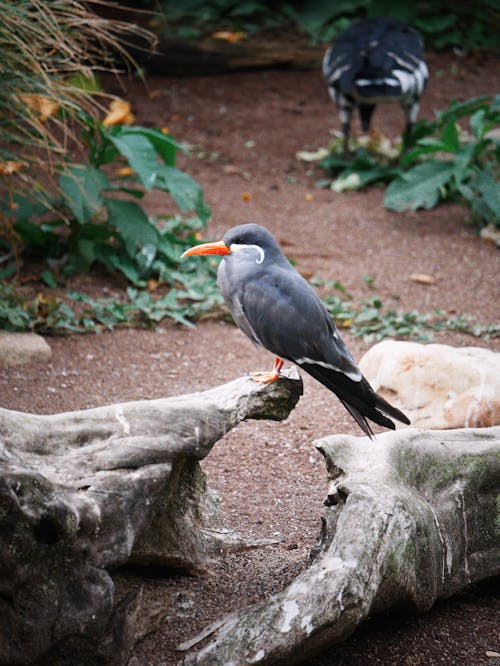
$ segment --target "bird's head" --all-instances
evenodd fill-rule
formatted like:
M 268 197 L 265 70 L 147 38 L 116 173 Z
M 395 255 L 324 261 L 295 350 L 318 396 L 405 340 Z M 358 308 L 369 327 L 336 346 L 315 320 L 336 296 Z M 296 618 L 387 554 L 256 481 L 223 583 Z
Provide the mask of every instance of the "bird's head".
M 265 227 L 255 224 L 245 224 L 234 227 L 227 231 L 222 240 L 216 242 L 200 244 L 189 249 L 182 254 L 182 258 L 189 256 L 218 254 L 219 255 L 232 255 L 242 253 L 248 254 L 250 252 L 256 256 L 256 263 L 261 264 L 268 255 L 273 255 L 277 252 L 282 254 L 273 236 Z

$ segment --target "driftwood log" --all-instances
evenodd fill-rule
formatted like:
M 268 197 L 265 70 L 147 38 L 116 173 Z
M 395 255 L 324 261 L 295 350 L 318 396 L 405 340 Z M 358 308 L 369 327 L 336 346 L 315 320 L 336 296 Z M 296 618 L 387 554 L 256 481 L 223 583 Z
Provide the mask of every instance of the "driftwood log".
M 63 663 L 64 649 L 89 656 L 89 663 L 125 664 L 133 642 L 141 595 L 133 595 L 116 604 L 113 583 L 108 571 L 125 563 L 158 564 L 183 570 L 202 568 L 214 554 L 228 548 L 244 545 L 236 534 L 223 528 L 217 505 L 198 463 L 226 432 L 245 419 L 286 419 L 303 390 L 296 371 L 290 371 L 288 377 L 271 384 L 258 384 L 245 377 L 201 393 L 167 399 L 126 403 L 55 415 L 35 415 L 0 409 L 0 664 Z
M 408 429 L 377 436 L 373 443 L 366 438 L 335 436 L 320 440 L 316 445 L 325 457 L 330 481 L 321 540 L 313 555 L 311 565 L 285 590 L 239 612 L 226 616 L 191 641 L 179 646 L 179 650 L 186 650 L 216 631 L 216 636 L 200 650 L 185 657 L 183 664 L 221 665 L 300 663 L 349 636 L 368 615 L 390 608 L 404 608 L 425 612 L 438 599 L 447 597 L 470 583 L 497 574 L 500 569 L 497 499 L 500 481 L 500 427 L 481 429 L 438 431 Z
M 224 72 L 273 67 L 290 68 L 309 68 L 320 69 L 324 50 L 324 46 L 318 47 L 310 46 L 305 39 L 290 40 L 288 34 L 286 39 L 274 39 L 248 40 L 232 43 L 218 39 L 207 38 L 194 40 L 166 39 L 161 38 L 153 55 L 147 58 L 148 70 L 158 74 L 180 76 L 216 74 Z M 140 58 L 140 51 L 135 56 Z

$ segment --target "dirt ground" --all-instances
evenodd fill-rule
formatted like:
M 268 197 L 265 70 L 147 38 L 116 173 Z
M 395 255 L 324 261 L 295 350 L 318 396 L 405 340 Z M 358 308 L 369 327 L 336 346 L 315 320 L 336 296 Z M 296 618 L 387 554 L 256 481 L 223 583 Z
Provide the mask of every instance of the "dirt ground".
M 407 310 L 431 311 L 435 308 L 473 315 L 485 324 L 500 320 L 499 253 L 493 246 L 480 241 L 466 223 L 467 211 L 455 204 L 428 211 L 398 214 L 383 209 L 381 188 L 339 195 L 313 186 L 322 174 L 295 159 L 295 152 L 328 144 L 330 129 L 339 128 L 337 112 L 329 100 L 319 70 L 292 71 L 274 70 L 182 79 L 153 77 L 149 80 L 150 95 L 136 82 L 120 93 L 132 101 L 139 124 L 168 127 L 175 138 L 197 146 L 191 157 L 182 156 L 178 163 L 200 182 L 213 212 L 207 235 L 216 240 L 232 225 L 251 221 L 267 225 L 302 272 L 340 281 L 356 299 L 377 293 L 384 301 Z M 210 487 L 218 491 L 226 524 L 250 538 L 278 537 L 279 545 L 221 556 L 206 574 L 197 577 L 173 576 L 166 571 L 116 573 L 118 594 L 143 584 L 147 603 L 167 606 L 171 612 L 159 631 L 146 637 L 134 650 L 135 666 L 171 666 L 181 657 L 174 647 L 226 612 L 238 609 L 286 586 L 305 566 L 319 530 L 326 485 L 325 467 L 312 441 L 334 433 L 361 433 L 333 395 L 304 376 L 305 394 L 286 423 L 247 422 L 228 434 L 202 463 Z M 270 367 L 272 356 L 255 349 L 232 324 L 209 320 L 192 331 L 165 323 L 156 331 L 121 330 L 111 333 L 48 339 L 53 351 L 52 362 L 0 371 L 0 404 L 6 408 L 42 413 L 79 409 L 115 402 L 163 397 L 209 388 L 250 371 Z M 485 652 L 500 649 L 498 588 L 488 581 L 437 605 L 424 616 L 387 614 L 370 620 L 349 639 L 308 664 L 314 665 L 475 666 L 500 663 Z M 454 99 L 498 90 L 498 63 L 492 58 L 429 54 L 430 81 L 420 112 L 428 117 Z M 377 109 L 373 125 L 394 138 L 402 130 L 403 114 L 397 106 Z M 437 335 L 434 340 L 456 345 L 477 345 L 500 350 L 500 340 L 486 341 L 451 333 Z M 345 331 L 344 338 L 357 360 L 368 346 Z M 428 273 L 438 280 L 436 286 L 422 285 L 409 280 L 411 273 Z M 157 195 L 148 200 L 150 212 L 165 212 L 165 201 Z M 96 286 L 95 280 L 86 278 L 78 286 Z M 369 288 L 362 276 L 371 276 L 375 288 Z

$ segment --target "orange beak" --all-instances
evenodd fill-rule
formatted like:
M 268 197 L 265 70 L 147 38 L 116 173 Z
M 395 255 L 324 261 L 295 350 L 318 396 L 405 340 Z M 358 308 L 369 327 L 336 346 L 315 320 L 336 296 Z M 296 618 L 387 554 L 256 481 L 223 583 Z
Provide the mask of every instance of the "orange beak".
M 203 255 L 210 255 L 214 254 L 221 255 L 226 255 L 230 253 L 229 247 L 222 241 L 217 241 L 219 242 L 206 243 L 195 246 L 185 251 L 180 257 L 183 258 L 188 256 Z

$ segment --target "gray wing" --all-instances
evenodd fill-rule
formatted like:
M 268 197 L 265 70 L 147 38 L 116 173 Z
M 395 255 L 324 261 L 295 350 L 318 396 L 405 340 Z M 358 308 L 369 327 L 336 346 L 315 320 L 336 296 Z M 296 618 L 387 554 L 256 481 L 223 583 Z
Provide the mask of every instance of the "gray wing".
M 261 274 L 260 279 L 248 281 L 242 286 L 239 296 L 239 305 L 244 321 L 244 327 L 237 322 L 240 328 L 252 331 L 250 337 L 255 337 L 260 344 L 277 356 L 294 362 L 300 365 L 314 364 L 343 373 L 356 382 L 361 380 L 361 374 L 335 327 L 328 313 L 313 288 L 294 270 L 279 267 L 272 271 L 272 275 Z

